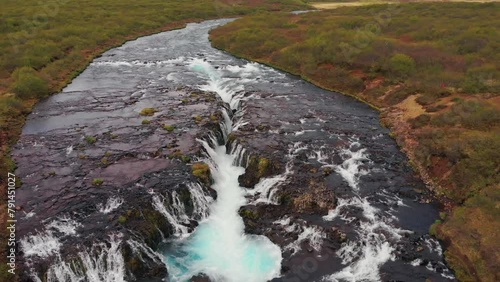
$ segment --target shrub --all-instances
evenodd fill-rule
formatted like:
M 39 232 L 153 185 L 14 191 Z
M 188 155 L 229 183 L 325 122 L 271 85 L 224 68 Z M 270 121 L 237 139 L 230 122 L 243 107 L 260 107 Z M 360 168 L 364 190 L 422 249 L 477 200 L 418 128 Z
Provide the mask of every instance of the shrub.
M 416 117 L 417 118 L 412 119 L 409 121 L 412 128 L 419 128 L 429 124 L 429 123 L 431 119 L 430 115 L 426 114 L 422 114 Z
M 21 112 L 23 108 L 21 101 L 12 95 L 10 96 L 4 96 L 0 97 L 0 115 L 5 116 L 10 116 L 12 117 L 11 113 L 14 112 Z
M 433 112 L 437 112 L 443 109 L 447 108 L 447 106 L 442 104 L 434 106 L 429 106 L 426 108 L 426 112 L 432 113 Z
M 26 99 L 38 97 L 42 97 L 46 96 L 49 92 L 47 82 L 38 76 L 37 72 L 33 69 L 29 67 L 23 67 L 15 70 L 12 76 L 14 79 L 14 81 L 10 88 L 11 91 L 15 93 L 18 97 L 22 99 Z
M 432 104 L 438 100 L 439 98 L 434 95 L 430 94 L 425 94 L 423 95 L 419 95 L 421 96 L 417 97 L 415 101 L 419 104 L 423 106 L 429 105 Z
M 398 77 L 403 79 L 408 77 L 415 72 L 415 63 L 414 59 L 407 55 L 399 53 L 397 53 L 390 58 L 389 63 L 389 68 L 391 72 L 392 72 Z

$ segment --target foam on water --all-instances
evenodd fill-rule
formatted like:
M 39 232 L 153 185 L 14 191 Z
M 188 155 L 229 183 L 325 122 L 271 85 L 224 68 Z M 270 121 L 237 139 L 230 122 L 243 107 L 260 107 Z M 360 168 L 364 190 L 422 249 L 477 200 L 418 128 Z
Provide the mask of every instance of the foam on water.
M 81 224 L 70 218 L 66 216 L 64 216 L 50 222 L 46 227 L 48 229 L 56 230 L 57 231 L 64 234 L 65 235 L 76 235 L 76 229 L 81 226 Z
M 119 197 L 114 196 L 109 198 L 108 198 L 105 204 L 98 204 L 97 207 L 99 211 L 100 212 L 106 214 L 111 212 L 116 209 L 123 204 L 124 200 L 123 199 Z
M 366 149 L 362 148 L 358 140 L 350 143 L 349 148 L 341 151 L 340 154 L 344 161 L 340 165 L 330 164 L 326 163 L 328 158 L 317 154 L 319 161 L 323 163 L 327 166 L 332 167 L 341 175 L 351 188 L 354 193 L 353 198 L 340 198 L 335 209 L 330 211 L 323 219 L 329 221 L 339 218 L 349 224 L 357 218 L 353 215 L 348 214 L 353 207 L 362 211 L 363 218 L 360 218 L 359 225 L 355 230 L 358 238 L 355 240 L 350 240 L 342 244 L 341 248 L 337 251 L 337 255 L 342 259 L 342 264 L 347 265 L 341 270 L 331 275 L 323 277 L 323 281 L 380 281 L 380 267 L 389 260 L 394 260 L 395 243 L 401 239 L 403 233 L 409 232 L 393 226 L 393 218 L 385 216 L 381 211 L 372 205 L 367 197 L 362 197 L 358 195 L 359 190 L 359 180 L 361 176 L 369 173 L 369 169 L 365 167 L 370 161 L 367 154 Z M 397 198 L 387 199 L 398 203 L 402 199 Z
M 67 216 L 63 216 L 56 219 L 45 225 L 45 229 L 43 232 L 39 232 L 25 236 L 20 241 L 20 245 L 25 257 L 36 257 L 45 258 L 59 253 L 59 251 L 62 245 L 60 239 L 67 236 L 76 236 L 76 229 L 82 225 Z
M 38 233 L 33 235 L 29 235 L 21 239 L 20 242 L 21 249 L 26 257 L 37 256 L 43 258 L 48 257 L 59 252 L 61 244 L 58 238 L 51 232 L 47 230 L 47 232 Z

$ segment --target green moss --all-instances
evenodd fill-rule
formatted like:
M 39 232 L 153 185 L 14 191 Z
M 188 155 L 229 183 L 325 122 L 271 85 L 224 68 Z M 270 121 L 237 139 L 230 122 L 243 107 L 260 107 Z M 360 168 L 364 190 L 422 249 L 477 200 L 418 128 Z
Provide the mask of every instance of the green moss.
M 261 157 L 258 161 L 258 178 L 262 177 L 265 173 L 266 171 L 269 167 L 270 163 L 268 159 Z
M 433 236 L 437 236 L 437 230 L 438 226 L 442 224 L 442 221 L 438 219 L 430 226 L 429 230 L 429 234 Z
M 194 163 L 192 166 L 192 172 L 193 176 L 197 177 L 202 182 L 208 185 L 211 182 L 210 177 L 210 169 L 207 163 Z
M 231 133 L 230 133 L 227 138 L 227 142 L 230 143 L 232 143 L 235 139 L 236 141 L 236 137 L 235 134 Z
M 143 108 L 140 112 L 139 114 L 142 116 L 153 116 L 156 111 L 154 108 Z
M 194 119 L 196 123 L 200 123 L 201 122 L 203 118 L 200 116 L 196 116 L 192 118 Z
M 147 125 L 150 124 L 150 120 L 146 119 L 142 120 L 141 124 L 143 125 Z
M 127 219 L 127 217 L 122 215 L 123 216 L 119 216 L 118 219 L 118 221 L 121 225 L 122 224 L 126 223 Z
M 104 182 L 104 180 L 100 178 L 94 178 L 92 181 L 92 185 L 97 186 L 101 186 Z
M 191 160 L 189 156 L 183 155 L 182 157 L 181 155 L 181 160 L 186 163 L 190 162 L 190 160 Z
M 88 144 L 92 144 L 96 143 L 97 139 L 95 137 L 91 136 L 87 136 L 86 135 L 85 140 Z
M 108 158 L 106 157 L 101 158 L 101 161 L 100 161 L 102 165 L 106 165 L 110 162 L 108 162 Z
M 170 125 L 163 125 L 163 129 L 169 132 L 172 132 L 175 128 L 174 126 Z
M 251 210 L 247 209 L 242 209 L 239 214 L 244 219 L 250 220 L 254 220 L 258 218 L 258 214 L 255 212 Z

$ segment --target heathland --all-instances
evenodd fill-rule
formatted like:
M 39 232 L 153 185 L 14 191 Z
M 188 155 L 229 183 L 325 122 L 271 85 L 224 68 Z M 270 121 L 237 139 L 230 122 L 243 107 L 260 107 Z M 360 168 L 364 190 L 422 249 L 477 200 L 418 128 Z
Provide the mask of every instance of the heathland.
M 26 116 L 37 101 L 59 91 L 73 78 L 77 75 L 97 56 L 108 49 L 140 36 L 182 27 L 187 23 L 207 19 L 236 16 L 267 11 L 281 11 L 300 10 L 308 7 L 300 0 L 273 0 L 269 1 L 257 0 L 246 1 L 228 0 L 143 0 L 139 1 L 127 0 L 84 0 L 80 1 L 60 0 L 39 1 L 31 0 L 22 1 L 0 0 L 0 151 L 1 155 L 0 166 L 0 221 L 2 230 L 5 230 L 6 176 L 8 171 L 13 172 L 15 165 L 9 158 L 9 148 L 15 142 L 19 135 Z M 4 250 L 2 246 L 0 250 L 0 281 L 7 281 Z M 0 238 L 1 245 L 6 247 L 4 231 Z
M 297 75 L 319 86 L 355 97 L 380 110 L 382 123 L 390 128 L 394 137 L 408 156 L 411 164 L 433 191 L 442 204 L 443 212 L 430 231 L 446 244 L 445 258 L 460 281 L 500 281 L 500 247 L 500 149 L 500 3 L 408 3 L 354 7 L 341 7 L 336 9 L 295 15 L 284 13 L 263 14 L 243 18 L 211 31 L 211 39 L 214 46 L 241 57 L 264 63 Z

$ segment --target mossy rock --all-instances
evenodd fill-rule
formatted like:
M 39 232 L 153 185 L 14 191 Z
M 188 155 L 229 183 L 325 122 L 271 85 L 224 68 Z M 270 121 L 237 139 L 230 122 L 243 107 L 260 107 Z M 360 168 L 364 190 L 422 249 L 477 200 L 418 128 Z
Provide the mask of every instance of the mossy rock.
M 210 171 L 208 164 L 204 163 L 196 163 L 192 165 L 192 172 L 193 176 L 197 177 L 201 182 L 205 184 L 210 185 L 212 181 Z
M 279 165 L 266 158 L 262 157 L 258 157 L 252 156 L 249 161 L 246 169 L 244 174 L 239 176 L 238 180 L 241 186 L 249 188 L 253 187 L 259 182 L 261 178 L 269 176 L 273 174 L 279 170 Z
M 163 125 L 163 129 L 169 132 L 172 132 L 175 128 L 174 126 L 170 125 Z
M 140 112 L 139 114 L 142 116 L 153 116 L 156 111 L 154 108 L 143 108 Z

